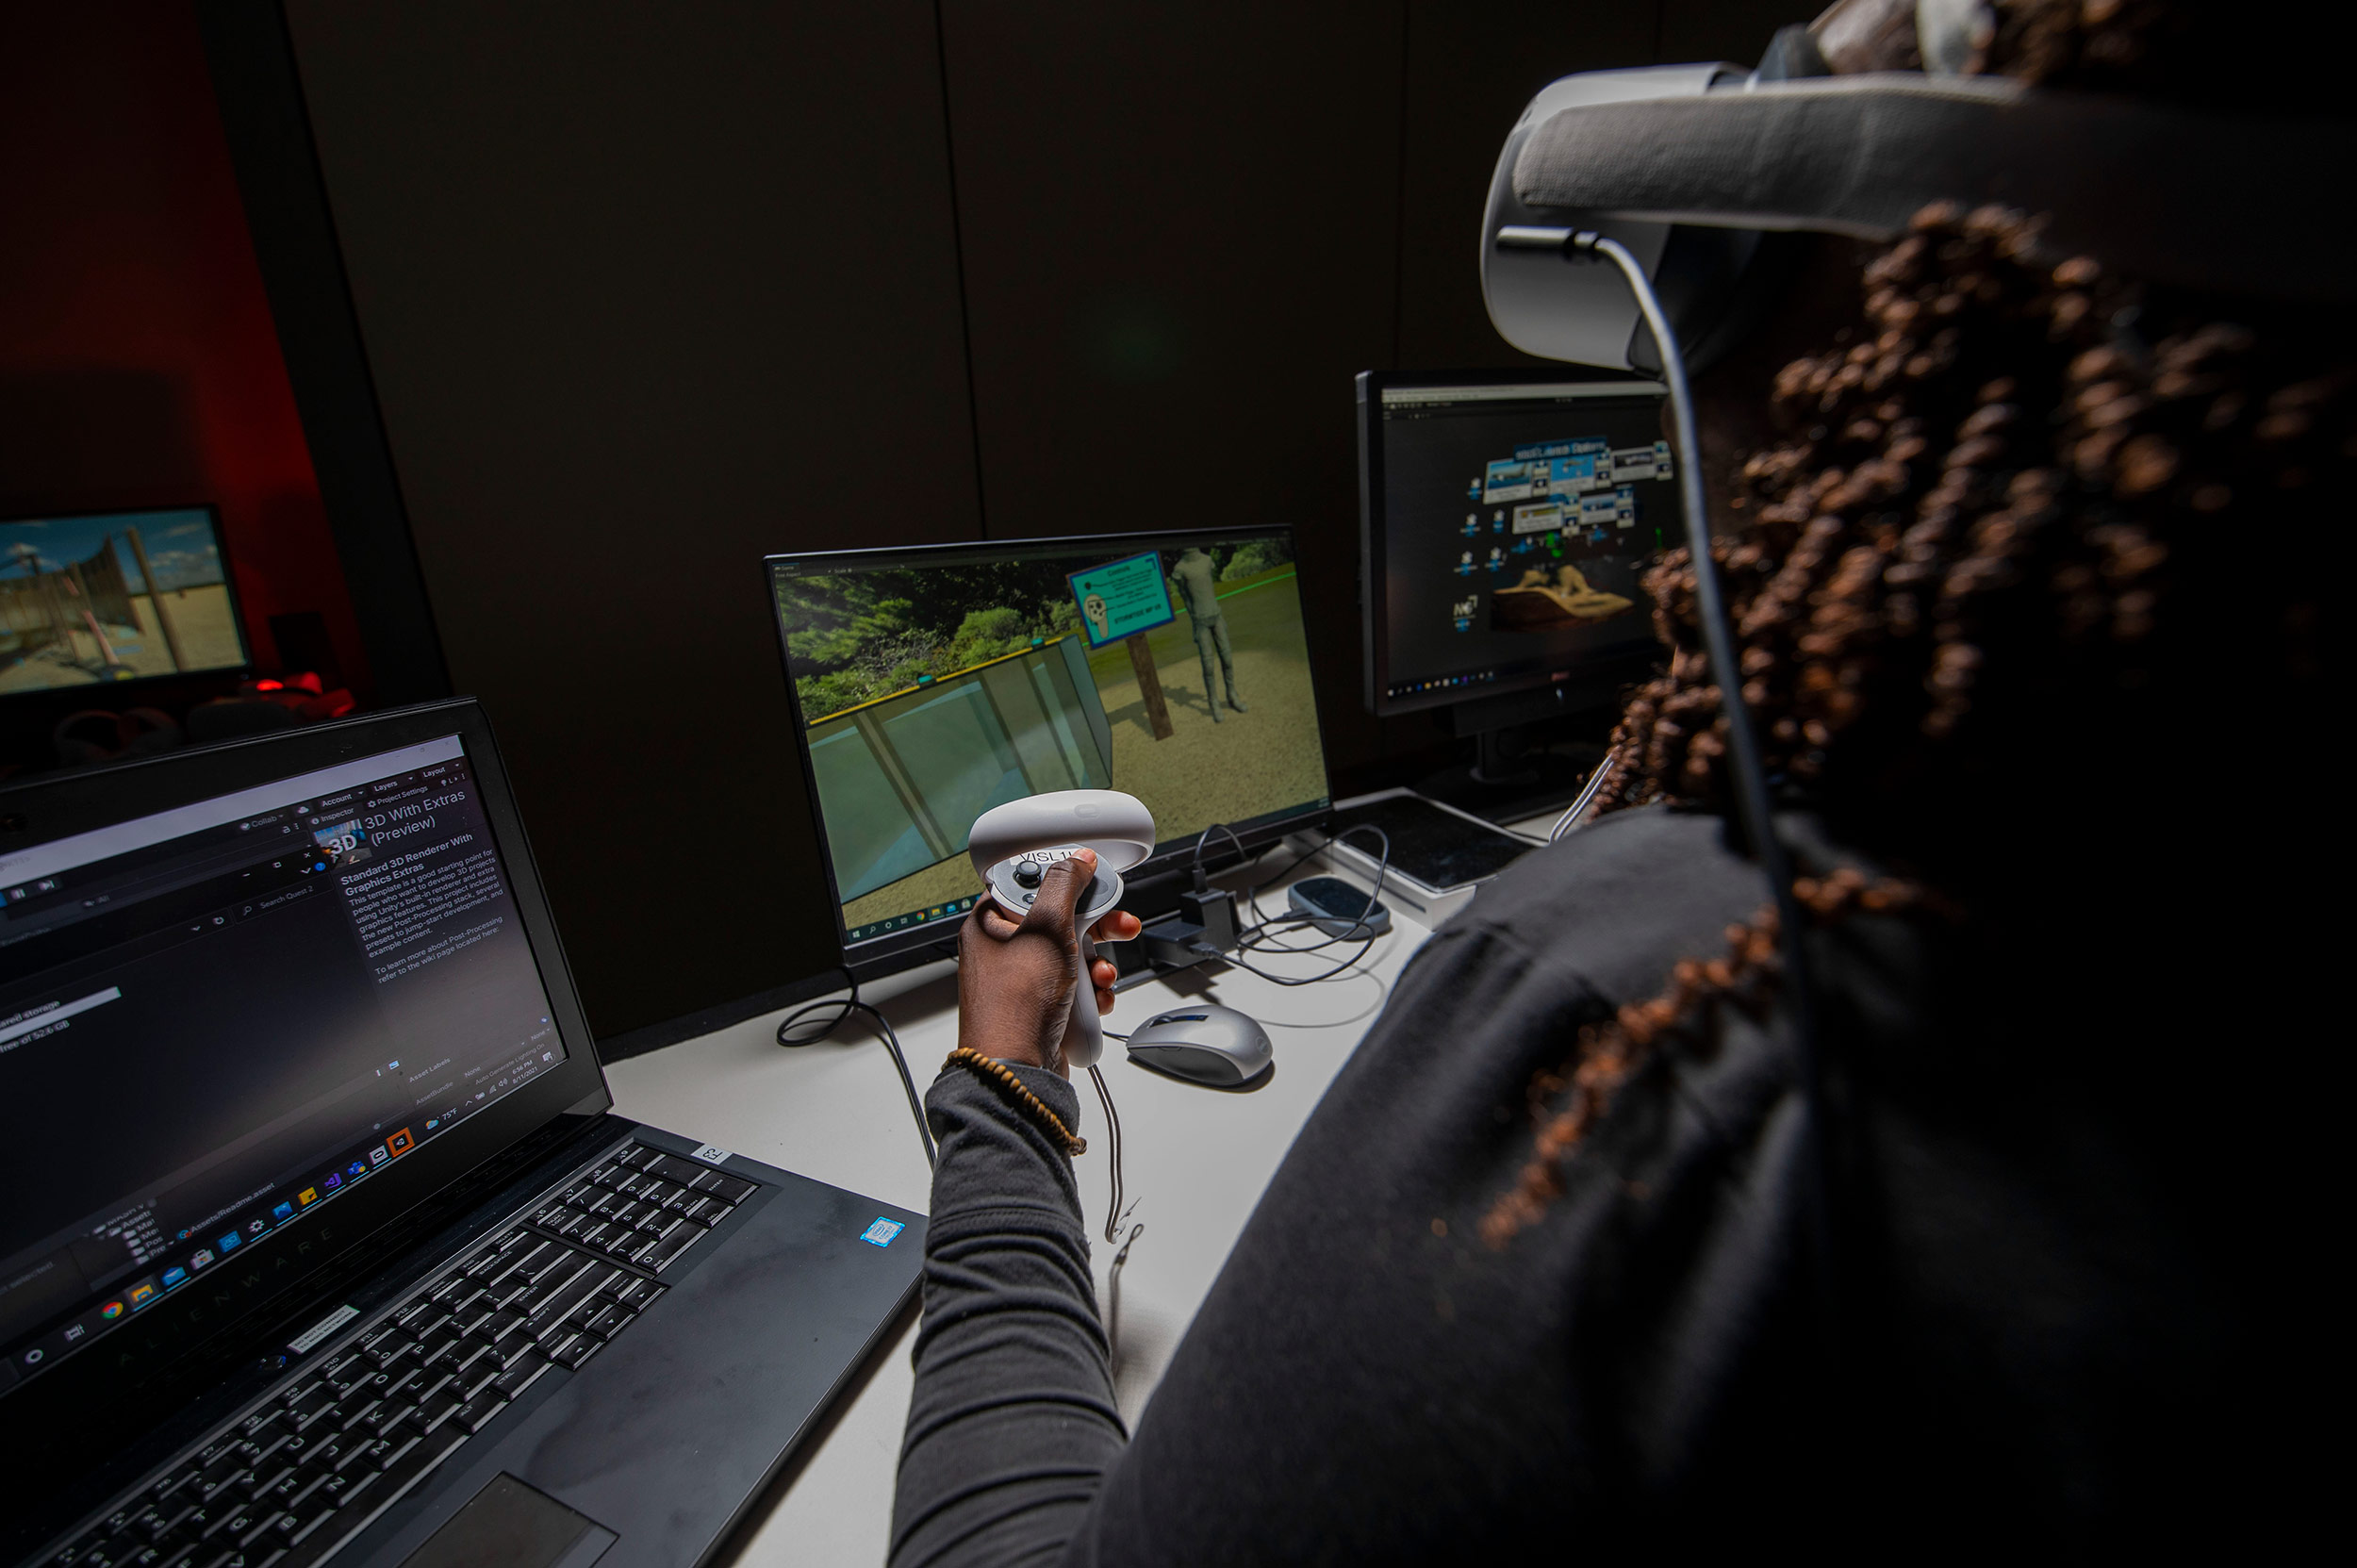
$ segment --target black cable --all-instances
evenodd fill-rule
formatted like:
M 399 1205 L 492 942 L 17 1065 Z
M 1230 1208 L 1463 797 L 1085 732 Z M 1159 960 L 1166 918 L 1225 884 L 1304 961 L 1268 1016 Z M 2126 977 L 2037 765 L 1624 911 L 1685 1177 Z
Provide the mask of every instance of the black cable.
M 1191 871 L 1199 875 L 1203 873 L 1203 850 L 1209 836 L 1214 832 L 1223 833 L 1239 850 L 1240 864 L 1245 864 L 1255 858 L 1233 830 L 1224 823 L 1213 823 L 1203 830 L 1198 836 L 1194 852 Z
M 1357 833 L 1374 833 L 1382 843 L 1375 886 L 1360 913 L 1347 930 L 1327 936 L 1324 941 L 1308 947 L 1267 949 L 1293 952 L 1311 952 L 1337 942 L 1363 939 L 1358 933 L 1372 921 L 1372 913 L 1387 875 L 1390 848 L 1387 832 L 1372 824 L 1359 824 L 1329 835 L 1310 854 L 1314 854 Z M 1274 926 L 1296 926 L 1312 923 L 1320 917 L 1298 910 L 1275 916 L 1263 916 L 1255 901 L 1256 923 L 1242 935 L 1255 935 Z M 1365 941 L 1378 933 L 1368 931 Z M 1262 887 L 1272 884 L 1278 878 L 1271 878 Z M 1293 863 L 1299 865 L 1306 855 Z
M 1321 973 L 1305 977 L 1284 977 L 1263 969 L 1253 964 L 1232 957 L 1226 962 L 1272 984 L 1289 988 L 1335 981 L 1358 967 L 1365 958 L 1374 941 L 1373 937 L 1359 939 L 1361 944 L 1357 949 L 1334 963 L 1333 966 Z M 1308 952 L 1319 950 L 1315 949 L 1257 949 L 1271 952 L 1303 951 Z
M 1302 931 L 1332 916 L 1295 911 L 1273 916 L 1239 937 L 1238 950 L 1247 952 L 1303 954 L 1318 952 L 1343 942 L 1371 942 L 1378 933 L 1360 931 L 1367 922 L 1363 916 L 1343 932 L 1337 933 L 1322 933 L 1318 940 L 1303 945 L 1285 945 L 1273 940 L 1276 935 L 1288 932 Z
M 1322 942 L 1303 947 L 1266 947 L 1247 941 L 1276 924 L 1308 923 L 1310 916 L 1290 916 L 1274 922 L 1263 918 L 1247 933 L 1240 934 L 1238 952 L 1263 951 L 1301 954 L 1317 952 L 1339 943 L 1359 941 L 1360 949 L 1322 974 L 1297 978 L 1274 975 L 1234 955 L 1226 961 L 1269 982 L 1287 987 L 1321 982 L 1335 979 L 1358 965 L 1365 956 L 1378 933 L 1367 929 L 1386 879 L 1391 846 L 1386 832 L 1372 824 L 1360 824 L 1329 835 L 1326 842 L 1328 846 L 1358 833 L 1374 833 L 1382 842 L 1374 885 L 1360 913 L 1346 932 L 1328 935 Z
M 1369 922 L 1387 875 L 1390 848 L 1387 833 L 1373 824 L 1360 824 L 1325 836 L 1315 844 L 1296 850 L 1294 859 L 1237 895 L 1251 916 L 1251 923 L 1239 930 L 1236 952 L 1258 951 L 1306 954 L 1319 952 L 1341 942 L 1359 941 L 1360 949 L 1325 974 L 1294 979 L 1273 975 L 1231 954 L 1204 954 L 1283 986 L 1309 984 L 1338 977 L 1359 963 L 1378 933 L 1355 934 Z M 1303 947 L 1281 947 L 1255 940 L 1274 930 L 1309 924 L 1313 917 L 1304 914 L 1267 915 L 1259 905 L 1261 894 L 1337 841 L 1361 832 L 1375 834 L 1382 843 L 1374 893 L 1349 930 Z M 1226 824 L 1214 823 L 1198 834 L 1193 868 L 1199 869 L 1202 849 L 1212 832 L 1224 833 L 1236 846 L 1243 858 L 1239 865 L 1248 865 L 1265 855 L 1274 843 L 1253 851 Z M 1127 1038 L 1109 1033 L 1108 1038 Z
M 1261 895 L 1331 844 L 1334 836 L 1329 834 L 1315 846 L 1296 851 L 1294 859 L 1260 882 L 1249 885 L 1241 896 L 1252 916 L 1252 925 L 1240 932 L 1240 936 L 1267 923 L 1270 918 L 1260 909 L 1259 900 Z
M 922 1106 L 897 1034 L 881 1010 L 858 999 L 858 982 L 853 981 L 849 998 L 819 999 L 790 1012 L 777 1026 L 776 1042 L 781 1048 L 799 1048 L 826 1038 L 854 1012 L 865 1015 L 878 1030 L 897 1067 L 929 1166 L 937 1162 L 937 1148 L 926 1121 Z M 825 1009 L 837 1010 L 825 1025 L 811 1034 L 790 1038 L 789 1030 L 810 1014 Z
M 1824 1149 L 1823 1109 L 1812 996 L 1789 853 L 1774 832 L 1767 779 L 1750 710 L 1743 697 L 1740 668 L 1711 549 L 1693 404 L 1680 346 L 1641 264 L 1623 243 L 1591 231 L 1578 231 L 1565 241 L 1566 256 L 1601 255 L 1610 259 L 1623 274 L 1655 340 L 1668 387 L 1679 457 L 1678 473 L 1696 587 L 1698 617 L 1725 720 L 1735 776 L 1739 818 L 1770 887 L 1779 924 L 1779 945 L 1793 1012 L 1795 1068 L 1809 1114 L 1807 1155 L 1811 1178 L 1806 1217 L 1819 1263 L 1817 1283 L 1823 1324 L 1832 1329 L 1833 1258 Z
M 1291 913 L 1271 916 L 1260 908 L 1259 900 L 1261 896 L 1311 858 L 1328 849 L 1342 834 L 1329 833 L 1315 844 L 1296 850 L 1294 859 L 1248 888 L 1241 896 L 1253 915 L 1253 923 L 1239 933 L 1241 937 L 1274 924 L 1295 924 L 1307 922 L 1309 916 Z M 1365 823 L 1371 831 L 1382 832 Z M 1355 827 L 1343 833 L 1360 831 Z

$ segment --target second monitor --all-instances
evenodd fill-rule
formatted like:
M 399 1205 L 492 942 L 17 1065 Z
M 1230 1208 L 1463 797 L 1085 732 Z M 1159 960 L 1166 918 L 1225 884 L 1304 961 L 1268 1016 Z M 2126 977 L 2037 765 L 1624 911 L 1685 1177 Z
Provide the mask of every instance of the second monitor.
M 773 556 L 767 562 L 810 790 L 819 820 L 847 966 L 861 975 L 920 960 L 949 936 L 983 890 L 965 856 L 967 830 L 984 810 L 1018 798 L 1069 788 L 1113 788 L 1141 799 L 1160 829 L 1155 859 L 1177 861 L 1215 823 L 1256 844 L 1327 809 L 1329 795 L 1290 531 L 1268 527 Z
M 1643 380 L 1583 381 L 1479 372 L 1412 374 L 1368 372 L 1359 377 L 1366 704 L 1380 716 L 1585 685 L 1597 701 L 1656 651 L 1641 565 L 1683 535 L 1672 453 L 1662 435 L 1663 386 Z

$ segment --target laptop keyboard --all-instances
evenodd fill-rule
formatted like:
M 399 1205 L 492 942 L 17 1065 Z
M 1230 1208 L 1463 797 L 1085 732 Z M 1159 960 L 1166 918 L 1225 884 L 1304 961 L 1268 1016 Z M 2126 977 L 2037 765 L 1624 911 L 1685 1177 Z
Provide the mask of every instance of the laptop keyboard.
M 302 1374 L 45 1562 L 53 1568 L 302 1568 L 323 1560 L 484 1428 L 552 1367 L 579 1368 L 664 1292 L 659 1277 L 756 1188 L 754 1183 L 635 1143 L 395 1307 L 333 1356 Z

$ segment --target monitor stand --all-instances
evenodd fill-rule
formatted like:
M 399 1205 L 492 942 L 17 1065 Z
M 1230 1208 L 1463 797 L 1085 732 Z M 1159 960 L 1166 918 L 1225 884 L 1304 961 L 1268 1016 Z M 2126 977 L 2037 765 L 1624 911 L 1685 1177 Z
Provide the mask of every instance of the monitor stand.
M 1458 736 L 1473 741 L 1471 760 L 1415 782 L 1416 792 L 1493 823 L 1506 824 L 1570 805 L 1607 751 L 1605 743 L 1619 714 L 1623 689 L 1644 675 L 1647 666 L 1637 658 L 1625 658 L 1588 672 L 1583 679 L 1561 682 L 1538 690 L 1469 700 L 1446 710 L 1448 725 Z
M 1475 736 L 1475 760 L 1444 769 L 1413 783 L 1415 792 L 1501 826 L 1570 805 L 1607 751 L 1602 743 L 1560 742 L 1553 749 L 1508 752 L 1504 743 L 1505 731 L 1490 731 Z

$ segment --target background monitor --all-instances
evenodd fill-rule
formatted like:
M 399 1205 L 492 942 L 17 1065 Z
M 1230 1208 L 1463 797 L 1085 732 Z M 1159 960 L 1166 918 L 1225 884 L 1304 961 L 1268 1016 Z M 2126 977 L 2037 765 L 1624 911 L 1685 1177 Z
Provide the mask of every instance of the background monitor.
M 250 663 L 215 512 L 200 507 L 0 520 L 0 696 L 245 668 Z
M 1625 681 L 1657 650 L 1640 565 L 1682 536 L 1682 515 L 1661 415 L 1667 388 L 1656 382 L 1478 372 L 1363 373 L 1359 377 L 1366 706 L 1383 717 L 1548 687 L 1592 675 Z
M 1291 531 L 1262 527 L 774 556 L 767 560 L 805 771 L 826 853 L 846 962 L 858 975 L 947 942 L 982 890 L 965 856 L 967 829 L 985 809 L 1017 798 L 1068 788 L 1114 788 L 1139 797 L 1154 814 L 1161 844 L 1131 880 L 1193 850 L 1204 830 L 1222 824 L 1246 843 L 1261 843 L 1330 805 Z M 1228 835 L 1217 834 L 1206 857 L 1234 853 Z

